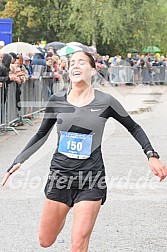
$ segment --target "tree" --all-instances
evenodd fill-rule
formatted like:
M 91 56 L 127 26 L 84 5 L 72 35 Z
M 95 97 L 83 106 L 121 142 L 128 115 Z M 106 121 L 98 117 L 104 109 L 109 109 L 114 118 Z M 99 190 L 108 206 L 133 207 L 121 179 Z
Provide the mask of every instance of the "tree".
M 46 0 L 40 1 L 28 0 L 24 1 L 20 0 L 15 0 L 11 1 L 6 1 L 5 9 L 0 13 L 2 17 L 8 17 L 12 18 L 14 22 L 13 27 L 13 31 L 14 35 L 13 38 L 15 41 L 19 39 L 23 41 L 32 42 L 39 40 L 55 41 L 65 37 L 64 35 L 66 31 L 67 25 L 66 27 L 68 16 L 68 9 L 69 5 L 67 0 Z
M 166 5 L 165 0 L 156 1 L 152 0 L 133 0 L 129 1 L 125 0 L 96 0 L 92 1 L 86 0 L 85 1 L 79 0 L 78 1 L 71 0 L 72 10 L 73 10 L 69 21 L 72 22 L 76 30 L 82 34 L 81 38 L 88 43 L 92 43 L 94 39 L 100 53 L 104 52 L 105 48 L 107 48 L 108 52 L 114 54 L 122 52 L 124 54 L 127 52 L 128 48 L 138 48 L 141 52 L 143 48 L 148 45 L 156 45 L 164 47 L 161 40 L 162 34 L 166 32 L 165 26 L 167 21 L 167 15 L 165 16 Z M 161 23 L 163 17 L 163 25 Z
M 129 48 L 134 48 L 139 49 L 141 53 L 144 47 L 150 45 L 155 45 L 161 48 L 165 54 L 167 51 L 167 45 L 165 40 L 167 33 L 167 4 L 166 0 L 161 0 L 157 1 L 153 0 L 92 0 L 45 0 L 41 1 L 27 0 L 2 0 L 0 6 L 0 16 L 6 18 L 8 17 L 13 19 L 13 41 L 17 41 L 19 39 L 28 42 L 35 42 L 39 40 L 46 40 L 47 42 L 56 41 L 68 42 L 75 41 L 90 45 L 95 44 L 99 53 L 103 54 L 106 53 L 114 56 L 117 53 L 125 55 L 128 51 Z

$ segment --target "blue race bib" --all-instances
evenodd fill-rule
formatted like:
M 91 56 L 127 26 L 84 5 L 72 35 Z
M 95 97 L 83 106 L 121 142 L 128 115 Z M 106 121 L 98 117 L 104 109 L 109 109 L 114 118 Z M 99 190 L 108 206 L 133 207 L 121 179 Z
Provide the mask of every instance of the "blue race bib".
M 79 159 L 86 159 L 90 157 L 92 144 L 92 135 L 78 133 L 72 132 L 68 132 L 60 131 L 60 137 L 58 149 L 58 152 L 63 154 L 67 156 L 67 157 Z

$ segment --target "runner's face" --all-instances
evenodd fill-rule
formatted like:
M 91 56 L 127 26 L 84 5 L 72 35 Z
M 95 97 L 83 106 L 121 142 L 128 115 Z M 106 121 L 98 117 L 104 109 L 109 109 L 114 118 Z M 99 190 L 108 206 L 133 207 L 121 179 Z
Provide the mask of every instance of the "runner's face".
M 70 62 L 69 73 L 70 79 L 73 85 L 75 85 L 79 83 L 85 83 L 88 85 L 92 84 L 91 83 L 91 77 L 93 69 L 90 64 L 89 61 L 89 59 L 84 53 L 80 52 L 76 52 L 71 58 Z

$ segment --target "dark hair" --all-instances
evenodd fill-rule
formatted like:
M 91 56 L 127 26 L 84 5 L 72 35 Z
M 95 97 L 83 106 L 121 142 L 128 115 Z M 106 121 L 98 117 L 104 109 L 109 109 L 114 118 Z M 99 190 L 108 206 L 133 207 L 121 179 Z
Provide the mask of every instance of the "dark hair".
M 17 59 L 17 54 L 16 54 L 13 52 L 8 53 L 15 59 Z
M 53 53 L 51 52 L 47 52 L 46 58 L 54 56 L 53 55 Z
M 78 51 L 74 53 L 74 54 L 78 52 L 82 52 L 83 53 L 89 58 L 89 62 L 92 68 L 96 68 L 95 60 L 94 60 L 93 56 L 89 53 L 85 51 Z
M 92 68 L 96 68 L 96 66 L 95 61 L 93 57 L 90 53 L 83 51 L 84 54 L 89 58 L 89 62 L 92 67 Z
M 2 64 L 8 68 L 9 68 L 12 60 L 12 56 L 9 54 L 5 54 L 7 53 L 3 54 L 2 60 Z

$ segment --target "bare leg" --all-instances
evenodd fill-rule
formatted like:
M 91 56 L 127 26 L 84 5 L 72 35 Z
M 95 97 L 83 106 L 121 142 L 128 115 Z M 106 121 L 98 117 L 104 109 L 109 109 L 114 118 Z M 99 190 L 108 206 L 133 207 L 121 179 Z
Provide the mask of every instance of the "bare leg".
M 72 239 L 71 252 L 86 252 L 88 251 L 88 247 L 90 236 L 92 232 L 96 219 L 97 216 L 100 209 L 101 204 L 101 200 L 99 201 L 82 201 L 74 205 L 74 218 L 72 230 Z
M 40 228 L 39 235 L 39 241 L 41 246 L 44 247 L 48 247 L 52 245 L 55 241 L 58 235 L 62 229 L 64 225 L 66 217 L 67 214 L 70 209 L 66 204 L 59 202 L 46 199 L 45 202 L 42 215 Z

